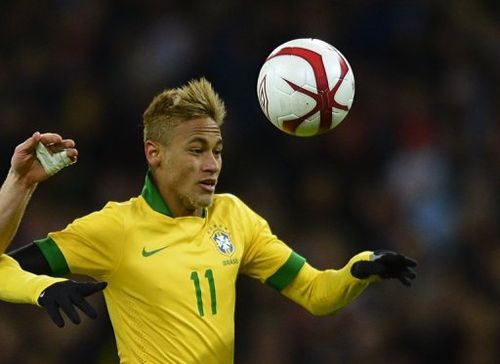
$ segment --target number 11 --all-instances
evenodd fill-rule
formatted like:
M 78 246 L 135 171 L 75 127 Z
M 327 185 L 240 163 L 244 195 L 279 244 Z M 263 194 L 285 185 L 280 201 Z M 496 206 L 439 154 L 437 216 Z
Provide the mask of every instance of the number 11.
M 213 272 L 211 269 L 207 269 L 204 276 L 207 278 L 209 284 L 211 304 L 211 311 L 212 315 L 217 314 L 217 307 L 216 290 Z M 195 287 L 195 291 L 197 303 L 198 312 L 200 316 L 204 316 L 204 309 L 202 297 L 202 292 L 199 278 L 197 272 L 193 271 L 191 274 L 191 279 L 193 282 Z

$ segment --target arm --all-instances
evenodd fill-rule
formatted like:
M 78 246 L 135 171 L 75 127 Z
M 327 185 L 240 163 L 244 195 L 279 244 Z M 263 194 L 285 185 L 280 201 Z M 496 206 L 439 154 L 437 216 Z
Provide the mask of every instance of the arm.
M 353 257 L 346 266 L 339 270 L 332 270 L 318 271 L 306 263 L 302 268 L 296 278 L 281 292 L 287 297 L 299 304 L 315 315 L 324 315 L 333 314 L 337 311 L 351 302 L 363 292 L 366 287 L 372 282 L 387 278 L 396 278 L 406 285 L 410 285 L 410 281 L 415 278 L 415 273 L 412 268 L 416 266 L 415 261 L 400 254 L 386 251 L 374 253 L 370 252 L 363 252 Z
M 23 184 L 20 177 L 14 172 L 10 170 L 5 181 L 0 190 L 0 252 L 4 252 L 7 247 L 12 240 L 17 230 L 29 200 L 36 187 L 36 184 Z
M 55 283 L 65 281 L 67 279 L 60 278 L 56 278 L 43 275 L 38 275 L 22 270 L 20 266 L 16 260 L 6 255 L 0 255 L 0 299 L 8 302 L 17 303 L 26 303 L 35 305 L 39 305 L 38 300 L 39 296 L 46 288 Z
M 259 279 L 277 290 L 315 315 L 323 315 L 332 314 L 355 299 L 371 282 L 387 278 L 396 278 L 406 285 L 410 285 L 410 281 L 415 278 L 415 273 L 412 268 L 416 266 L 416 262 L 400 254 L 387 251 L 373 252 L 363 252 L 353 257 L 345 267 L 339 270 L 331 270 L 319 271 L 307 264 L 304 258 L 295 253 L 272 233 L 267 223 L 250 210 L 246 226 L 251 226 L 250 235 L 246 244 L 240 267 L 240 273 Z M 240 202 L 240 207 L 237 211 L 248 211 L 247 207 Z
M 55 324 L 59 327 L 63 327 L 65 323 L 59 310 L 60 308 L 73 323 L 78 324 L 82 321 L 74 306 L 78 307 L 83 313 L 92 318 L 96 318 L 97 314 L 93 307 L 84 298 L 104 289 L 108 285 L 104 282 L 77 282 L 61 278 L 55 278 L 44 275 L 38 275 L 22 270 L 20 264 L 24 268 L 37 272 L 50 274 L 50 266 L 39 249 L 35 244 L 30 244 L 12 253 L 16 260 L 9 256 L 5 255 L 0 256 L 0 300 L 16 303 L 30 303 L 44 307 Z
M 69 139 L 64 139 L 59 135 L 51 133 L 41 134 L 38 132 L 16 147 L 11 160 L 11 167 L 5 180 L 0 190 L 0 253 L 4 252 L 14 236 L 17 230 L 28 203 L 38 183 L 46 179 L 58 170 L 53 168 L 49 169 L 51 162 L 55 162 L 62 168 L 70 162 L 76 161 L 77 153 L 74 141 Z M 48 147 L 50 152 L 45 151 L 45 160 L 43 164 L 37 159 L 37 154 L 36 150 L 39 142 Z M 68 158 L 61 157 L 61 152 Z

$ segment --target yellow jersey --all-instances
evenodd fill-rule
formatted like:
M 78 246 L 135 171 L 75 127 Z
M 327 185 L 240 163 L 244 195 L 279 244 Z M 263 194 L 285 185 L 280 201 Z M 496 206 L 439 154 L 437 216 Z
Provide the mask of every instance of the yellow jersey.
M 272 233 L 267 222 L 234 196 L 229 194 L 216 194 L 212 206 L 204 210 L 204 217 L 173 217 L 148 173 L 141 195 L 122 203 L 110 202 L 103 209 L 76 220 L 61 231 L 50 233 L 47 238 L 35 242 L 41 250 L 55 275 L 63 275 L 68 273 L 83 274 L 109 283 L 104 296 L 114 330 L 121 363 L 218 363 L 232 363 L 234 354 L 234 323 L 237 274 L 245 274 L 260 280 L 281 291 L 292 282 L 305 263 L 305 259 L 295 253 Z

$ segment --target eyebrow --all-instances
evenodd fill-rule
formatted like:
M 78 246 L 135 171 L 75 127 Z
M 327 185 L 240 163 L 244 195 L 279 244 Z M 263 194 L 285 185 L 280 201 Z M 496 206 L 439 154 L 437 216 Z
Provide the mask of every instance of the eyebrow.
M 194 143 L 198 142 L 205 146 L 209 144 L 207 138 L 199 137 L 195 137 L 193 138 L 188 140 L 188 144 Z M 223 142 L 222 137 L 219 137 L 216 142 L 215 145 L 219 145 L 223 144 Z

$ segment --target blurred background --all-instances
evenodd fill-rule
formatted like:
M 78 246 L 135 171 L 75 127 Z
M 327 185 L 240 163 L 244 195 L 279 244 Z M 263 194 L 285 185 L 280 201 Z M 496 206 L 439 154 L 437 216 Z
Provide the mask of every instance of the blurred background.
M 242 276 L 238 283 L 235 363 L 500 363 L 500 252 L 499 213 L 500 163 L 500 16 L 500 2 L 492 0 L 334 1 L 320 0 L 242 1 L 193 1 L 4 0 L 0 2 L 0 171 L 6 176 L 14 147 L 36 131 L 55 131 L 78 142 L 79 162 L 38 187 L 12 247 L 18 247 L 65 226 L 75 218 L 101 208 L 109 200 L 125 200 L 140 193 L 146 168 L 142 147 L 141 114 L 156 93 L 205 75 L 227 103 L 228 117 L 223 128 L 225 141 L 224 166 L 218 191 L 235 193 L 269 221 L 275 233 L 318 268 L 341 268 L 350 257 L 361 250 L 383 248 L 401 251 L 419 260 L 418 278 L 411 290 L 394 281 L 372 286 L 355 302 L 333 317 L 314 317 L 262 284 Z M 350 114 L 336 130 L 316 138 L 298 138 L 285 135 L 266 121 L 257 103 L 256 80 L 262 61 L 279 44 L 298 37 L 319 38 L 336 46 L 348 58 L 356 77 L 356 96 Z M 115 341 L 101 296 L 92 299 L 99 309 L 99 319 L 58 330 L 40 308 L 0 303 L 0 363 L 117 363 Z

